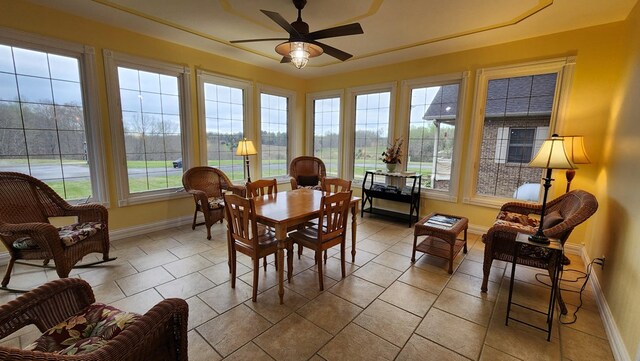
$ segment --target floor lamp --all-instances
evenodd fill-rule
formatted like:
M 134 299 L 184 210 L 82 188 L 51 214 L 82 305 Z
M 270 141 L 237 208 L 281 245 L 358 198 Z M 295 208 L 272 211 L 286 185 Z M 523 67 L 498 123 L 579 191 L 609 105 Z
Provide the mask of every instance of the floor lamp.
M 585 149 L 583 136 L 563 136 L 564 140 L 564 147 L 568 157 L 570 161 L 574 164 L 589 164 L 590 162 Z M 569 192 L 570 188 L 571 182 L 575 176 L 575 170 L 569 168 L 566 172 L 566 179 L 567 181 L 566 192 Z
M 247 181 L 251 182 L 250 174 L 249 155 L 256 155 L 257 153 L 252 141 L 245 138 L 243 140 L 239 141 L 236 153 L 236 155 L 244 157 L 246 169 Z
M 553 169 L 574 169 L 575 167 L 571 162 L 563 147 L 564 139 L 556 134 L 553 134 L 551 138 L 544 141 L 540 149 L 533 159 L 529 164 L 530 167 L 546 168 L 546 177 L 544 178 L 544 193 L 541 211 L 539 228 L 535 234 L 530 236 L 529 240 L 533 242 L 544 244 L 550 243 L 548 239 L 543 232 L 543 227 L 548 191 L 551 185 L 552 180 L 551 175 Z

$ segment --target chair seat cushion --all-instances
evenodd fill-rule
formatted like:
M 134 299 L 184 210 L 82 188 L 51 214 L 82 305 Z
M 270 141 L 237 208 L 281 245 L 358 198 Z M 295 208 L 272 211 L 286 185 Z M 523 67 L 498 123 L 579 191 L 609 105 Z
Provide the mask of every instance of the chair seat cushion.
M 222 209 L 225 207 L 224 198 L 222 197 L 209 197 L 208 199 L 208 203 L 209 209 L 213 210 L 218 209 Z M 198 201 L 198 205 L 200 205 L 200 201 Z
M 539 227 L 539 220 L 531 218 L 526 215 L 514 212 L 500 211 L 495 219 L 505 221 L 535 228 Z
M 89 237 L 94 235 L 105 227 L 104 223 L 100 222 L 86 222 L 84 223 L 76 223 L 58 228 L 59 237 L 64 246 L 71 246 Z M 39 247 L 35 241 L 29 236 L 16 239 L 13 243 L 13 248 L 21 250 L 38 249 Z
M 46 331 L 35 341 L 24 348 L 28 350 L 45 352 L 63 355 L 76 355 L 89 353 L 103 346 L 109 340 L 115 337 L 123 330 L 142 316 L 138 314 L 125 312 L 113 307 L 98 303 L 94 303 L 84 310 Z
M 322 187 L 321 185 L 307 186 L 303 186 L 299 185 L 298 184 L 297 189 L 309 189 L 322 191 Z

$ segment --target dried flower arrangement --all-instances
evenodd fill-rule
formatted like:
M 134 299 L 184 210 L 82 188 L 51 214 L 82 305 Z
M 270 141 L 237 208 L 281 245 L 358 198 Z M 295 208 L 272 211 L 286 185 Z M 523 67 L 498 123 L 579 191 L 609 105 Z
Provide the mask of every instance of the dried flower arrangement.
M 384 163 L 389 164 L 401 164 L 403 138 L 396 138 L 393 143 L 393 144 L 388 147 L 385 151 L 383 151 L 381 159 Z

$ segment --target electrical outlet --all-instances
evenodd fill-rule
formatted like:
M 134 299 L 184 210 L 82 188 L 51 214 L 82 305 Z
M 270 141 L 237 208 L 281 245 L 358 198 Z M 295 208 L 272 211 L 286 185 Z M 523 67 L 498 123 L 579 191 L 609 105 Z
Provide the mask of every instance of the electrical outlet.
M 604 253 L 601 257 L 602 261 L 601 264 L 601 268 L 604 269 L 605 265 L 605 261 L 606 259 Z
M 599 258 L 595 258 L 594 260 L 594 263 L 601 266 L 602 269 L 604 269 L 605 265 L 606 258 L 605 255 L 603 255 Z

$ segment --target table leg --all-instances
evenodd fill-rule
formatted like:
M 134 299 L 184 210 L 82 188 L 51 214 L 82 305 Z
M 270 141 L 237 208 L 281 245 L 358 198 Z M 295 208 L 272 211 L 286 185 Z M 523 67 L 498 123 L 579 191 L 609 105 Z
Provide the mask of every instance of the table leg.
M 286 231 L 287 227 L 285 226 L 278 225 L 275 230 L 276 230 L 276 238 L 278 241 L 277 258 L 276 262 L 278 267 L 277 271 L 278 273 L 278 292 L 280 304 L 283 304 L 284 292 L 284 271 L 285 267 L 284 260 L 284 253 L 286 238 Z
M 356 249 L 356 242 L 357 224 L 356 220 L 357 216 L 357 206 L 355 203 L 351 208 L 352 221 L 351 225 L 352 247 L 351 251 L 352 259 L 352 263 L 356 262 L 355 261 Z
M 507 312 L 505 321 L 505 325 L 508 325 L 508 321 L 510 317 L 510 312 L 512 300 L 512 296 L 515 276 L 516 262 L 518 256 L 520 245 L 516 242 L 515 241 L 514 247 L 514 251 L 513 255 L 511 275 L 509 291 L 507 310 Z

